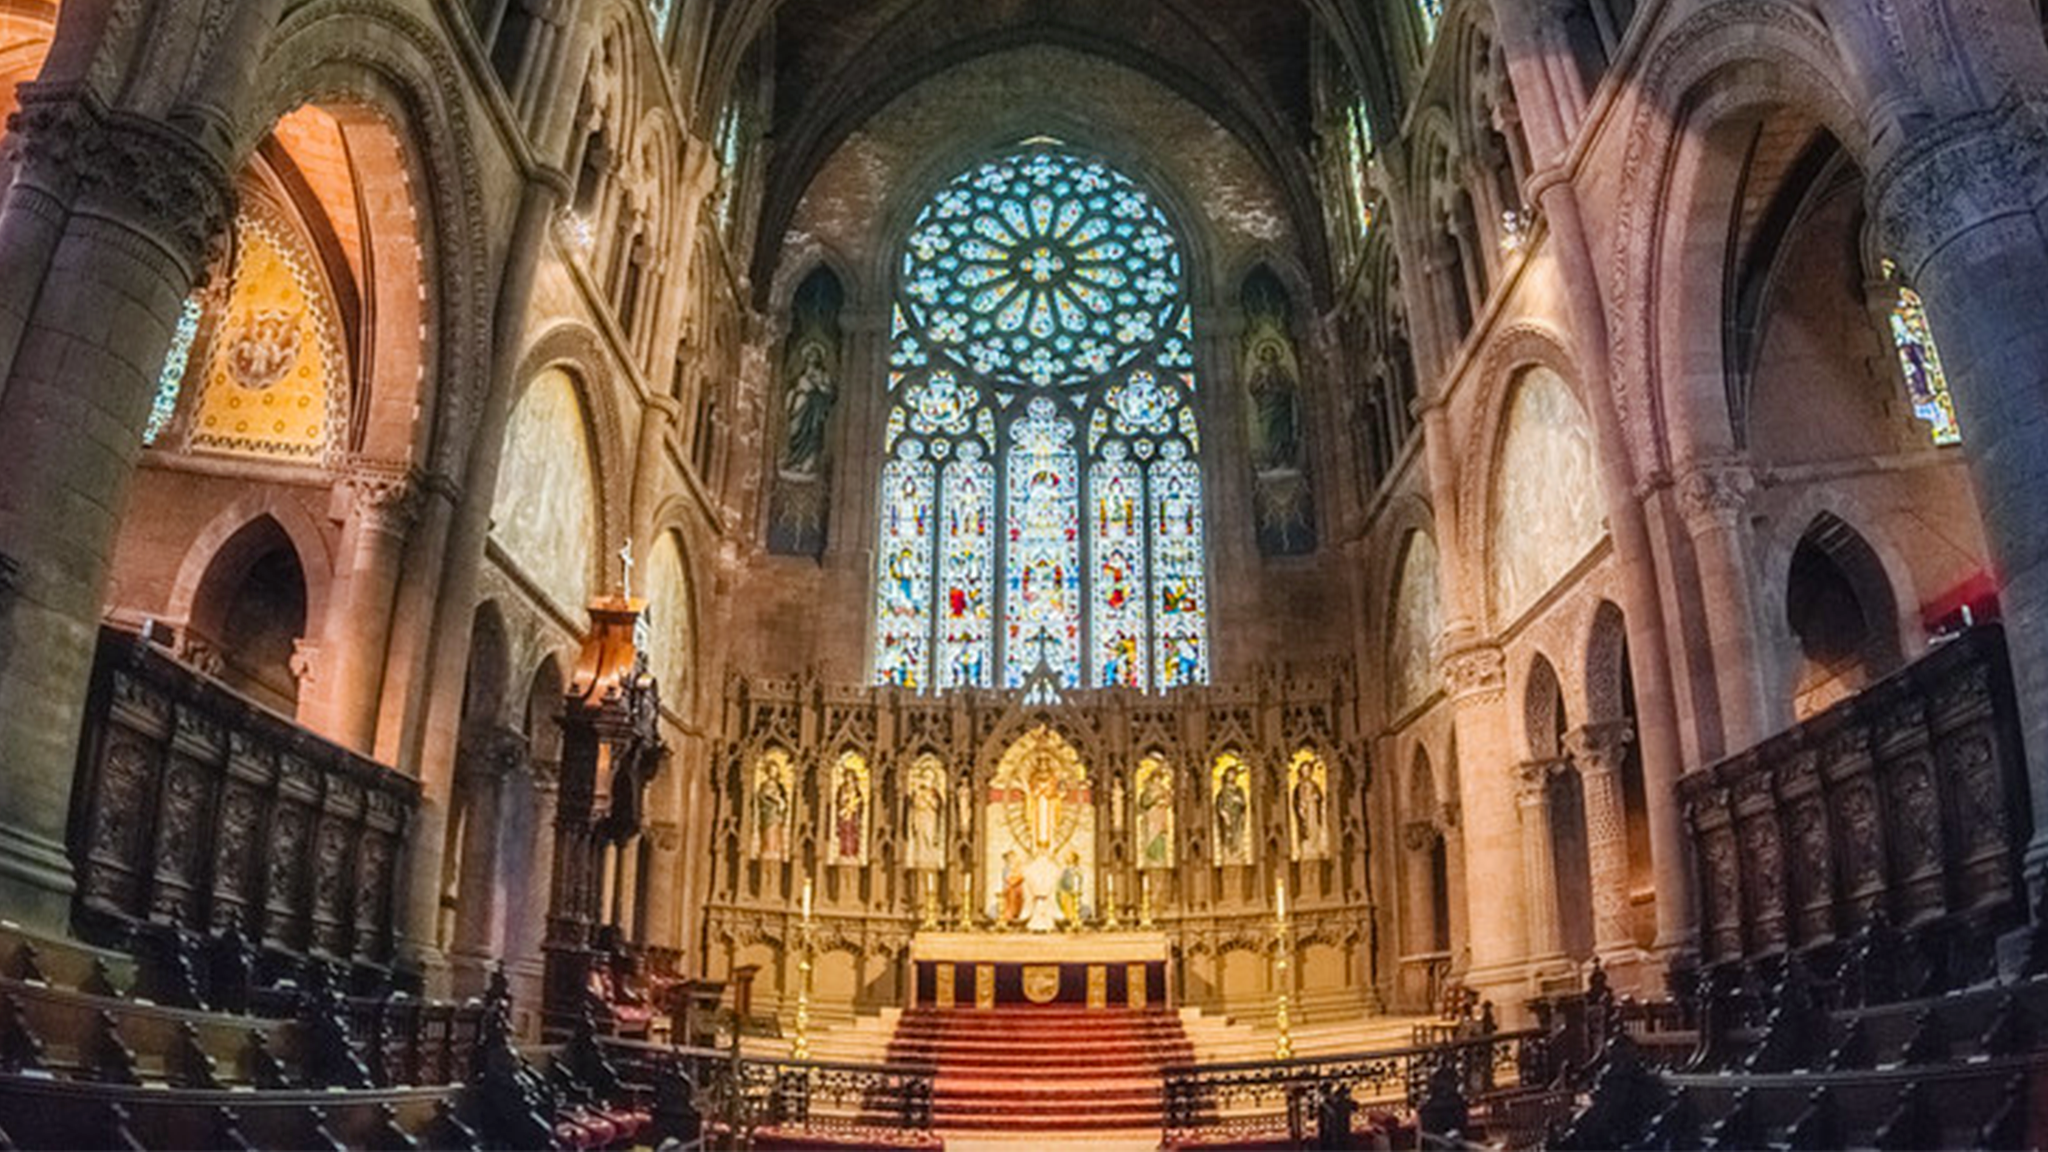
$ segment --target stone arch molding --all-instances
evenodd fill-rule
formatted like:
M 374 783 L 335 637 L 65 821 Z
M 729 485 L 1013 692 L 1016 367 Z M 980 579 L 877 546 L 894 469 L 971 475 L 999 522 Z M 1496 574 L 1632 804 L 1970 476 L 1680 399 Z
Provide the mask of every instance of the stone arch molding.
M 367 107 L 386 117 L 422 178 L 414 182 L 431 211 L 424 214 L 420 246 L 439 292 L 430 312 L 439 330 L 431 343 L 438 361 L 426 370 L 440 381 L 429 417 L 427 458 L 432 472 L 458 487 L 463 479 L 491 373 L 490 259 L 482 176 L 460 78 L 466 73 L 447 44 L 427 25 L 391 0 L 314 0 L 292 12 L 280 24 L 257 65 L 258 81 L 248 105 L 236 119 L 236 157 L 245 159 L 281 117 L 306 104 L 345 103 Z
M 1667 218 L 1676 160 L 1683 149 L 1699 146 L 1703 127 L 1764 106 L 1796 107 L 1835 135 L 1853 159 L 1868 173 L 1873 152 L 1868 125 L 1857 109 L 1869 106 L 1825 24 L 1792 0 L 1720 0 L 1661 38 L 1631 87 L 1622 171 L 1625 175 L 1608 253 L 1608 323 L 1613 336 L 1613 399 L 1636 476 L 1656 476 L 1670 469 L 1665 375 L 1657 362 L 1660 273 L 1673 250 L 1666 232 L 1704 224 L 1687 218 Z
M 326 538 L 310 513 L 285 493 L 271 488 L 248 491 L 210 520 L 193 539 L 180 562 L 165 607 L 167 619 L 181 625 L 189 619 L 202 582 L 221 549 L 241 531 L 265 517 L 277 523 L 297 553 L 306 584 L 308 639 L 316 639 L 327 617 L 334 576 L 333 557 Z

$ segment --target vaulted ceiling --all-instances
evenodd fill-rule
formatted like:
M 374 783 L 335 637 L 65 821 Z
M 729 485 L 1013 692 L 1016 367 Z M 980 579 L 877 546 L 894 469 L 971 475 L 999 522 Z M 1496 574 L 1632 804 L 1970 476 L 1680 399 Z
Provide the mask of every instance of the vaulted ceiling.
M 714 29 L 707 96 L 728 90 L 748 62 L 771 71 L 772 118 L 763 128 L 768 154 L 754 271 L 756 285 L 768 282 L 791 218 L 811 181 L 836 148 L 892 100 L 938 73 L 974 58 L 1032 44 L 1051 44 L 1104 57 L 1149 75 L 1196 105 L 1241 140 L 1287 199 L 1313 280 L 1327 282 L 1310 151 L 1314 131 L 1310 76 L 1312 34 L 1319 17 L 1333 44 L 1357 67 L 1361 29 L 1342 0 L 732 0 Z

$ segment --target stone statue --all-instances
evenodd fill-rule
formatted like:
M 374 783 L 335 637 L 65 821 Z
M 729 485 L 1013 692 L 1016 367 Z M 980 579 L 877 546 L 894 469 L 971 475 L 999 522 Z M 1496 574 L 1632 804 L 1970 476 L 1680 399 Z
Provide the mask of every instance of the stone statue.
M 1021 874 L 1024 902 L 1024 927 L 1031 932 L 1042 933 L 1053 931 L 1059 924 L 1059 891 L 1064 871 L 1050 857 L 1039 855 L 1025 865 Z
M 860 781 L 854 773 L 849 771 L 842 774 L 835 796 L 834 807 L 835 813 L 836 861 L 844 863 L 859 863 L 863 858 L 866 798 Z
M 1137 793 L 1138 859 L 1141 868 L 1165 868 L 1173 865 L 1173 819 L 1171 779 L 1167 769 L 1161 764 L 1148 772 L 1141 772 Z
M 1324 790 L 1315 773 L 1303 771 L 1296 785 L 1293 799 L 1297 839 L 1296 854 L 1300 859 L 1320 859 L 1326 857 L 1328 853 L 1326 802 Z
M 1016 851 L 1006 851 L 1003 855 L 1003 883 L 999 900 L 998 919 L 1004 925 L 1020 924 L 1024 918 L 1025 897 L 1024 886 L 1026 881 Z
M 814 476 L 820 471 L 826 443 L 826 429 L 837 398 L 836 386 L 826 365 L 824 348 L 818 342 L 804 345 L 801 355 L 802 366 L 790 382 L 785 399 L 787 427 L 781 468 L 784 473 L 797 476 Z
M 1248 769 L 1240 763 L 1227 771 L 1220 782 L 1214 799 L 1218 831 L 1217 862 L 1226 865 L 1242 865 L 1251 863 L 1250 811 Z
M 786 833 L 789 810 L 788 800 L 780 779 L 771 771 L 766 774 L 758 790 L 756 800 L 756 821 L 758 857 L 765 861 L 778 861 L 787 857 Z
M 1069 929 L 1078 928 L 1081 922 L 1084 881 L 1078 852 L 1069 852 L 1058 882 L 1057 899 L 1062 921 Z
M 936 768 L 917 772 L 912 788 L 909 813 L 910 857 L 914 867 L 936 869 L 943 866 L 944 856 L 941 825 L 943 800 L 940 777 Z

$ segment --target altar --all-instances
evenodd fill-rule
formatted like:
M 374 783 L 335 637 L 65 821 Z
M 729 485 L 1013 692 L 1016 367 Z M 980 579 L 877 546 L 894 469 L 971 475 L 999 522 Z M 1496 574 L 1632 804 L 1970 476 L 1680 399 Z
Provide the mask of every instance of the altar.
M 1064 1006 L 1101 1010 L 1168 1008 L 1170 945 L 1165 935 L 1154 931 L 1054 933 L 926 931 L 912 937 L 913 1006 L 988 1009 L 997 1007 Z

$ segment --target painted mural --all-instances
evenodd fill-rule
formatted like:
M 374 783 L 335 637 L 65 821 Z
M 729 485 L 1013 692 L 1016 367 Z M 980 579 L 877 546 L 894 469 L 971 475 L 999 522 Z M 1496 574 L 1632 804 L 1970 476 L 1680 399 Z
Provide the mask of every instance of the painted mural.
M 1502 622 L 1517 618 L 1553 587 L 1601 541 L 1606 531 L 1595 453 L 1586 414 L 1564 379 L 1539 366 L 1528 371 L 1517 384 L 1505 422 L 1505 432 L 1495 480 L 1490 539 L 1493 605 Z
M 600 553 L 597 526 L 597 494 L 589 432 L 575 384 L 564 371 L 550 368 L 532 380 L 510 419 L 493 508 L 493 536 L 519 569 L 562 610 L 578 617 L 591 595 L 591 558 Z
M 648 557 L 644 584 L 636 583 L 634 594 L 647 599 L 649 620 L 649 667 L 660 685 L 663 699 L 672 707 L 681 707 L 691 689 L 691 669 L 695 645 L 690 609 L 691 591 L 680 545 L 672 532 L 659 537 Z
M 347 414 L 347 362 L 341 350 L 340 329 L 317 258 L 296 228 L 258 196 L 248 195 L 234 231 L 236 258 L 226 294 L 225 310 L 213 332 L 190 442 L 196 450 L 320 464 L 339 443 Z
M 1388 668 L 1395 713 L 1403 713 L 1426 700 L 1438 685 L 1434 648 L 1443 627 L 1438 551 L 1432 538 L 1419 531 L 1410 534 L 1400 565 L 1390 625 Z

